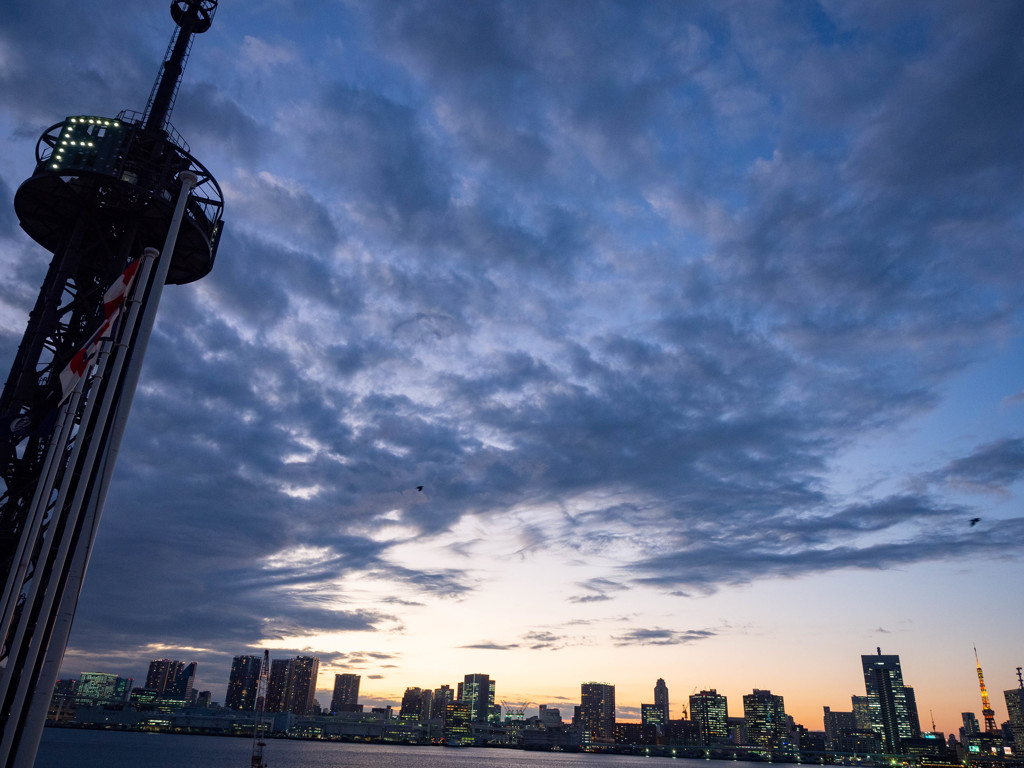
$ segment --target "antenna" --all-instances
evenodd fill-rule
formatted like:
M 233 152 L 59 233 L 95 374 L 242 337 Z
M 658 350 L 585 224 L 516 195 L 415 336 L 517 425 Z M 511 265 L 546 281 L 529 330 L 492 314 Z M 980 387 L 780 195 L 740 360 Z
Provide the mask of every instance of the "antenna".
M 171 6 L 171 15 L 177 25 L 173 33 L 159 73 L 148 101 L 144 115 L 145 130 L 152 132 L 165 131 L 170 113 L 173 108 L 181 78 L 191 50 L 193 35 L 205 32 L 210 28 L 217 6 L 217 0 L 175 0 Z

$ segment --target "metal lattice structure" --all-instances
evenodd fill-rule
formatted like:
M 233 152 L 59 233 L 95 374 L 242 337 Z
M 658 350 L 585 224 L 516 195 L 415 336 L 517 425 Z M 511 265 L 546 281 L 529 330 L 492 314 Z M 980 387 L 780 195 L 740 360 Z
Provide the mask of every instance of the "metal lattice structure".
M 0 629 L 0 766 L 31 766 L 60 664 L 163 285 L 193 282 L 211 271 L 222 229 L 223 198 L 218 184 L 167 122 L 194 36 L 210 28 L 217 0 L 175 0 L 170 7 L 176 27 L 145 113 L 123 112 L 116 117 L 71 116 L 45 130 L 36 147 L 36 169 L 15 193 L 15 211 L 25 232 L 53 255 L 0 399 L 0 574 L 3 578 Z M 136 261 L 134 283 L 113 323 L 106 294 Z M 70 392 L 62 376 L 72 359 L 86 351 L 88 364 Z
M 978 656 L 976 646 L 974 650 L 976 658 L 976 667 L 982 702 L 982 712 L 985 723 L 985 729 L 986 733 L 993 734 L 998 733 L 999 729 L 996 723 L 995 716 L 990 700 L 984 680 L 983 673 Z

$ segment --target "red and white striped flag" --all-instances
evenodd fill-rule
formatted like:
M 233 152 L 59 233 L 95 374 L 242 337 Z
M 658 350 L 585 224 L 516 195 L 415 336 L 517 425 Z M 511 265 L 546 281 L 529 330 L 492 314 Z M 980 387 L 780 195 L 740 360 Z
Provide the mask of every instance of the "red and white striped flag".
M 63 403 L 70 395 L 79 381 L 85 376 L 99 352 L 102 342 L 113 337 L 125 299 L 132 285 L 141 259 L 137 259 L 130 263 L 123 273 L 117 278 L 104 294 L 104 306 L 105 318 L 103 322 L 86 343 L 73 357 L 65 369 L 60 373 L 61 395 L 60 402 Z
M 110 317 L 113 312 L 122 305 L 135 277 L 141 259 L 136 259 L 130 263 L 118 279 L 117 278 L 104 294 L 104 302 L 105 316 Z
M 76 385 L 85 375 L 98 354 L 102 343 L 111 337 L 122 312 L 118 306 L 105 320 L 83 347 L 72 358 L 68 365 L 60 374 L 61 392 L 61 404 L 69 397 Z

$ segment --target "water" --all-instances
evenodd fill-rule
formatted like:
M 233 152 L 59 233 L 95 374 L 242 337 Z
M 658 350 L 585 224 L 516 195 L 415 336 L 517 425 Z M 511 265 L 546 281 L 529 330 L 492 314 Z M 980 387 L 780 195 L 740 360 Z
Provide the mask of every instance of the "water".
M 269 768 L 655 768 L 660 765 L 675 768 L 709 768 L 735 766 L 746 768 L 765 768 L 765 764 L 741 762 L 710 762 L 706 760 L 653 758 L 591 754 L 545 753 L 476 748 L 453 748 L 304 741 L 268 740 L 264 755 Z M 34 768 L 250 768 L 250 739 L 239 738 L 60 729 L 45 729 Z

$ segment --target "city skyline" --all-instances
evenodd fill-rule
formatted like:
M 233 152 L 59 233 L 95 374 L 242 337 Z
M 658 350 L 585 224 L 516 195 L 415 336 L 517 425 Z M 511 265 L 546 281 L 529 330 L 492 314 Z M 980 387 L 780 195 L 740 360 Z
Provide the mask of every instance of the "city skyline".
M 197 661 L 195 687 L 223 694 L 234 655 L 320 658 L 317 698 L 330 702 L 336 673 L 361 675 L 360 698 L 400 701 L 405 686 L 455 685 L 469 670 L 489 674 L 503 699 L 553 704 L 578 698 L 581 680 L 614 683 L 619 708 L 651 703 L 654 681 L 666 680 L 674 717 L 693 690 L 719 690 L 734 708 L 754 689 L 784 696 L 787 713 L 820 729 L 823 705 L 844 713 L 865 682 L 859 656 L 896 651 L 920 711 L 949 733 L 965 710 L 982 713 L 972 646 L 976 644 L 999 723 L 1006 719 L 1000 692 L 1015 688 L 1024 620 L 1001 596 L 1024 577 L 1024 286 L 1019 279 L 1024 158 L 1019 42 L 1024 6 L 1011 0 L 777 4 L 462 2 L 389 3 L 291 0 L 265 4 L 225 3 L 192 52 L 171 122 L 224 187 L 225 225 L 213 271 L 199 283 L 165 290 L 65 656 L 64 673 L 122 669 L 142 676 L 154 658 Z M 12 362 L 49 260 L 13 216 L 13 191 L 33 172 L 37 137 L 68 115 L 114 115 L 144 106 L 171 30 L 166 3 L 46 0 L 0 7 L 0 362 Z
M 497 682 L 485 673 L 466 673 L 455 689 L 443 682 L 435 690 L 407 684 L 403 693 L 387 698 L 360 695 L 361 675 L 335 672 L 331 689 L 314 686 L 309 671 L 320 667 L 318 657 L 270 658 L 266 711 L 311 714 L 314 699 L 325 712 L 338 713 L 374 708 L 390 708 L 396 713 L 421 709 L 420 693 L 430 694 L 432 700 L 464 702 L 470 722 L 482 722 L 503 716 L 506 705 L 530 711 L 534 708 L 578 708 L 586 731 L 607 736 L 615 722 L 648 722 L 644 710 L 667 708 L 668 718 L 655 717 L 658 724 L 679 718 L 705 723 L 702 737 L 708 741 L 728 735 L 727 718 L 744 717 L 763 722 L 764 733 L 752 735 L 750 743 L 777 748 L 785 720 L 778 717 L 781 712 L 809 730 L 830 733 L 829 717 L 834 719 L 833 727 L 847 727 L 842 717 L 850 716 L 887 734 L 881 743 L 887 753 L 897 751 L 899 741 L 930 730 L 936 716 L 930 707 L 927 720 L 920 713 L 913 687 L 904 682 L 899 654 L 883 654 L 880 646 L 872 654 L 861 654 L 863 690 L 849 692 L 851 712 L 844 712 L 845 700 L 839 707 L 823 704 L 817 718 L 802 719 L 785 710 L 783 694 L 755 687 L 738 697 L 733 692 L 733 709 L 728 708 L 728 695 L 712 686 L 696 686 L 690 695 L 680 694 L 673 700 L 670 688 L 660 676 L 653 685 L 649 702 L 616 704 L 616 683 L 589 681 L 580 682 L 580 696 L 545 702 L 510 699 L 496 690 Z M 193 690 L 198 693 L 202 686 L 193 686 L 197 663 L 165 659 L 150 661 L 143 686 L 158 694 L 187 701 Z M 229 710 L 252 711 L 262 657 L 244 654 L 233 657 L 222 703 Z M 1020 673 L 1017 669 L 1018 687 L 998 692 L 999 712 L 1006 712 L 994 721 L 996 729 L 1007 723 L 1021 723 Z M 937 729 L 947 735 L 956 734 L 966 713 L 974 714 L 975 732 L 983 732 L 974 709 L 983 712 L 983 708 L 965 704 L 954 727 Z M 132 681 L 134 677 L 108 672 L 83 672 L 84 676 Z M 301 696 L 294 695 L 296 669 L 302 677 Z M 425 704 L 422 709 L 433 711 L 433 705 Z M 707 730 L 707 722 L 719 724 Z

